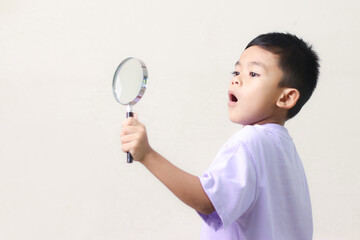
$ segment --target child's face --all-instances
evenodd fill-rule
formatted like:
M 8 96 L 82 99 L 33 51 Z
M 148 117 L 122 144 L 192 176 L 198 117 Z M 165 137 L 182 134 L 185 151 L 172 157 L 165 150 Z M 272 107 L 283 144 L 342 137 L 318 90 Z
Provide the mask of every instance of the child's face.
M 249 125 L 269 123 L 276 123 L 283 124 L 281 117 L 282 116 L 276 104 L 284 88 L 277 87 L 283 75 L 282 70 L 279 68 L 278 63 L 279 57 L 272 53 L 257 46 L 253 46 L 245 49 L 236 65 L 234 75 L 229 87 L 229 112 L 229 117 L 231 121 L 244 125 Z

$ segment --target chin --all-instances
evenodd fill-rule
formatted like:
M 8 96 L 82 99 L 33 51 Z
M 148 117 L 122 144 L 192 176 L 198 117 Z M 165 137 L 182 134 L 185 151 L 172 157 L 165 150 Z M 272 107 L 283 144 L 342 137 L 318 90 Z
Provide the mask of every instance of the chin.
M 249 125 L 247 124 L 243 121 L 244 120 L 237 118 L 239 117 L 236 117 L 229 115 L 229 118 L 231 122 L 242 125 Z
M 248 119 L 244 119 L 238 116 L 232 116 L 230 113 L 229 116 L 230 121 L 232 121 L 234 123 L 239 124 L 243 126 L 249 125 L 253 125 L 254 123 L 255 122 Z

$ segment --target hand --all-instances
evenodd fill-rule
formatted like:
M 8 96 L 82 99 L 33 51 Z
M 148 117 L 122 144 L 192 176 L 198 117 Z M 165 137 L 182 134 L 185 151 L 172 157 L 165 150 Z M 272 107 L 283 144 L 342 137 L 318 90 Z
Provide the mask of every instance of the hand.
M 134 114 L 135 118 L 134 117 L 130 117 L 126 119 L 122 122 L 121 141 L 122 145 L 122 151 L 126 152 L 130 152 L 133 157 L 133 160 L 141 162 L 147 154 L 151 152 L 151 148 L 148 142 L 148 140 L 145 126 L 138 121 L 136 114 Z

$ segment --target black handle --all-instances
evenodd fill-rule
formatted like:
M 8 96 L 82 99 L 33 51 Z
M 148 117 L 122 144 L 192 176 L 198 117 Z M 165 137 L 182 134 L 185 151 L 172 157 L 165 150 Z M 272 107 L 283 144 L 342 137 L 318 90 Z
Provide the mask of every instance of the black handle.
M 131 154 L 132 153 L 127 152 L 127 163 L 132 163 L 133 162 L 133 158 Z M 126 118 L 131 117 L 133 117 L 133 112 L 127 112 L 126 114 Z

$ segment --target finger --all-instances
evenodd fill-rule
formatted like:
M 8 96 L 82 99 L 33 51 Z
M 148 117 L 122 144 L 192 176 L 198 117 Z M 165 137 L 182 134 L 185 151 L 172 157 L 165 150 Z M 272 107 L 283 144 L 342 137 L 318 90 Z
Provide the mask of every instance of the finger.
M 128 118 L 133 118 L 138 119 L 138 117 L 137 113 L 133 112 L 132 111 L 133 116 Z
M 124 126 L 123 126 L 121 131 L 120 136 L 131 135 L 137 132 L 138 130 L 139 129 L 135 126 L 131 126 L 128 125 Z
M 122 137 L 121 135 L 120 141 L 121 139 L 121 144 L 126 144 L 131 142 L 134 141 L 134 136 L 130 135 L 123 135 Z
M 132 144 L 130 143 L 125 143 L 127 144 L 122 144 L 121 149 L 123 152 L 131 152 L 132 146 Z
M 128 126 L 126 125 L 131 126 L 135 126 L 139 124 L 139 122 L 136 118 L 132 117 L 128 117 L 130 118 L 126 118 L 124 121 L 123 119 L 122 126 Z
M 127 126 L 133 125 L 132 124 L 132 118 L 127 118 L 123 120 L 122 123 L 122 127 Z

